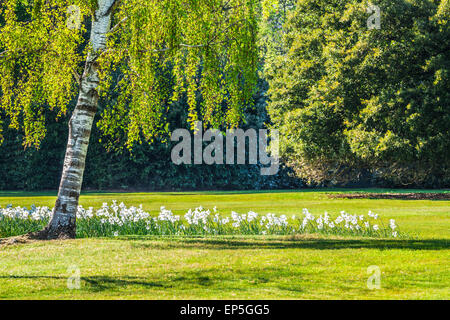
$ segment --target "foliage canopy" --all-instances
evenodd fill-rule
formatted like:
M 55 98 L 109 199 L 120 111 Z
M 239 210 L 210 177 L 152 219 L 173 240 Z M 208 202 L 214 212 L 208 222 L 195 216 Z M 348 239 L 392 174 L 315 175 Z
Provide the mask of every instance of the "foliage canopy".
M 223 124 L 229 127 L 237 126 L 242 117 L 244 107 L 250 99 L 257 79 L 256 71 L 258 54 L 256 45 L 258 0 L 119 0 L 113 8 L 112 27 L 108 36 L 107 49 L 98 54 L 97 61 L 100 68 L 100 95 L 111 95 L 114 91 L 117 97 L 110 106 L 104 110 L 99 125 L 102 132 L 114 140 L 124 136 L 129 147 L 141 139 L 150 140 L 167 131 L 167 108 L 183 94 L 188 95 L 189 119 L 190 124 L 201 118 L 205 125 L 217 127 Z M 44 108 L 57 110 L 59 117 L 67 112 L 67 107 L 78 91 L 80 77 L 89 49 L 89 23 L 97 6 L 97 0 L 4 0 L 0 7 L 0 15 L 5 19 L 0 24 L 0 105 L 10 119 L 11 126 L 17 128 L 23 124 L 26 145 L 38 145 L 46 133 Z M 67 21 L 72 13 L 69 8 L 72 4 L 79 7 L 80 28 L 69 28 Z
M 265 67 L 270 86 L 269 93 L 271 101 L 268 110 L 274 124 L 280 131 L 282 156 L 295 167 L 300 175 L 312 180 L 323 181 L 352 179 L 365 168 L 378 176 L 396 179 L 398 183 L 407 184 L 426 180 L 433 176 L 450 181 L 450 2 L 446 0 L 388 0 L 376 2 L 381 10 L 381 29 L 368 30 L 367 23 L 369 2 L 352 0 L 300 0 L 290 14 L 284 27 L 284 54 L 276 57 Z

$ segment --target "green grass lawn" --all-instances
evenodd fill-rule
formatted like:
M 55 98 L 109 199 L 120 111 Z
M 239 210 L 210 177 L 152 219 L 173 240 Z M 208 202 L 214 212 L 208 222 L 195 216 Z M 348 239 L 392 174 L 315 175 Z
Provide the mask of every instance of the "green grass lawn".
M 261 213 L 298 214 L 307 207 L 314 215 L 328 211 L 332 215 L 344 210 L 350 213 L 367 214 L 368 209 L 378 213 L 385 222 L 392 218 L 396 219 L 402 231 L 415 236 L 410 240 L 394 240 L 326 237 L 322 236 L 298 237 L 235 237 L 179 238 L 131 237 L 108 239 L 86 239 L 19 244 L 0 248 L 0 299 L 36 299 L 72 298 L 95 299 L 101 298 L 142 299 L 342 299 L 450 299 L 450 253 L 449 249 L 450 231 L 450 201 L 339 199 L 332 199 L 327 196 L 330 190 L 295 192 L 201 192 L 167 193 L 87 193 L 80 198 L 81 205 L 98 207 L 103 203 L 115 199 L 129 205 L 140 205 L 156 214 L 162 204 L 178 214 L 200 205 L 211 208 L 215 206 L 225 215 L 233 210 L 242 213 L 251 210 Z M 53 206 L 56 194 L 0 192 L 0 206 L 12 205 L 30 206 L 31 204 Z M 381 290 L 367 289 L 367 267 L 377 265 L 381 271 Z M 68 268 L 74 264 L 80 269 L 81 289 L 72 290 L 67 289 Z M 386 192 L 390 190 L 371 190 L 367 192 Z

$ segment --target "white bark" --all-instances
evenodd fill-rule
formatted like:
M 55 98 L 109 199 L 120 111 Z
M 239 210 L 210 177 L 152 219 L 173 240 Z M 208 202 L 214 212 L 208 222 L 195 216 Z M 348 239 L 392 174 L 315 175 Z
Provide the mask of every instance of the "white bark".
M 84 72 L 81 78 L 79 95 L 77 104 L 69 122 L 69 134 L 64 163 L 62 175 L 59 188 L 58 197 L 53 212 L 51 221 L 43 232 L 48 239 L 61 238 L 74 238 L 76 233 L 76 214 L 83 178 L 86 156 L 93 122 L 97 109 L 99 96 L 97 90 L 99 82 L 98 65 L 96 60 L 99 55 L 106 47 L 106 39 L 111 27 L 111 12 L 116 0 L 98 0 L 98 7 L 93 18 L 90 38 L 92 49 L 88 55 L 85 66 Z

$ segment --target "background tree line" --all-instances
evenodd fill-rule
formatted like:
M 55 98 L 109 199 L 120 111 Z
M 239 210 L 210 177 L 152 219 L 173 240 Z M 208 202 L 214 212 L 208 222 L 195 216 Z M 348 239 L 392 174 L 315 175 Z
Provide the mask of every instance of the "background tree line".
M 265 75 L 269 85 L 269 99 L 268 110 L 273 126 L 280 130 L 281 152 L 284 160 L 301 177 L 313 183 L 335 184 L 367 179 L 381 185 L 437 187 L 449 187 L 450 181 L 450 2 L 446 0 L 380 0 L 376 1 L 340 0 L 299 0 L 286 16 L 280 50 L 265 63 Z M 369 30 L 366 23 L 370 15 L 366 10 L 371 4 L 378 5 L 381 13 L 381 28 Z
M 176 166 L 170 161 L 171 142 L 137 144 L 131 152 L 100 133 L 98 127 L 94 126 L 87 158 L 83 189 L 134 189 L 157 190 L 222 189 L 260 189 L 297 188 L 303 186 L 375 186 L 450 187 L 450 38 L 449 25 L 450 9 L 448 0 L 411 0 L 377 1 L 382 13 L 380 30 L 368 30 L 366 24 L 368 2 L 355 0 L 298 0 L 268 0 L 260 29 L 261 73 L 255 103 L 245 111 L 246 122 L 243 128 L 263 128 L 266 124 L 280 130 L 282 160 L 285 165 L 277 176 L 261 176 L 256 165 L 186 165 Z M 67 139 L 66 116 L 56 121 L 56 114 L 49 111 L 45 114 L 48 133 L 38 149 L 23 147 L 23 136 L 14 129 L 3 130 L 4 141 L 0 148 L 0 190 L 37 190 L 57 188 Z M 170 130 L 188 126 L 187 98 L 184 94 L 172 107 L 168 116 Z M 109 101 L 101 101 L 99 115 Z M 75 101 L 71 101 L 69 111 L 73 109 Z

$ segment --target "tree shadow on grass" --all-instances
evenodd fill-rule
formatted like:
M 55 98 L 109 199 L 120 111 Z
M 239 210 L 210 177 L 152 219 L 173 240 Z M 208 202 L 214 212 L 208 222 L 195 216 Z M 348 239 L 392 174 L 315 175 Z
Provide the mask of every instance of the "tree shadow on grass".
M 81 277 L 80 280 L 84 282 L 90 286 L 91 291 L 100 291 L 111 290 L 118 287 L 138 286 L 139 287 L 151 287 L 168 288 L 172 286 L 168 285 L 161 282 L 157 282 L 149 281 L 143 278 L 135 277 L 124 277 L 118 278 L 106 276 L 91 276 L 87 277 Z
M 85 283 L 86 287 L 84 289 L 95 292 L 109 290 L 113 290 L 119 288 L 133 286 L 151 288 L 168 288 L 172 287 L 172 285 L 161 282 L 148 281 L 148 279 L 137 277 L 128 276 L 116 277 L 104 276 L 100 275 L 96 276 L 80 277 L 81 284 Z M 0 276 L 0 279 L 6 279 L 10 280 L 14 279 L 29 280 L 40 280 L 45 279 L 63 281 L 67 281 L 68 277 L 60 276 L 50 276 L 28 275 L 24 276 L 14 275 L 9 276 Z
M 179 273 L 176 277 L 161 281 L 153 281 L 144 277 L 126 276 L 115 276 L 117 277 L 99 275 L 95 276 L 88 276 L 80 277 L 80 285 L 82 290 L 93 292 L 112 291 L 129 288 L 138 289 L 159 289 L 192 288 L 197 287 L 210 288 L 216 286 L 224 280 L 221 274 L 217 273 L 211 275 L 209 270 L 199 270 L 195 271 L 184 271 Z M 57 281 L 64 287 L 69 276 L 23 275 L 10 275 L 8 276 L 0 276 L 0 280 L 16 280 L 20 281 L 27 280 L 53 280 Z M 271 281 L 265 278 L 262 280 L 254 275 L 253 286 Z M 232 290 L 241 290 L 240 286 L 235 286 Z
M 302 239 L 268 240 L 216 239 L 187 238 L 177 239 L 152 238 L 150 239 L 127 237 L 122 240 L 140 240 L 142 241 L 132 243 L 132 247 L 154 249 L 200 249 L 223 250 L 281 249 L 307 249 L 328 250 L 351 249 L 369 249 L 390 250 L 395 249 L 418 250 L 446 250 L 450 249 L 450 241 L 447 239 L 405 240 L 363 239 L 338 240 L 332 239 Z

